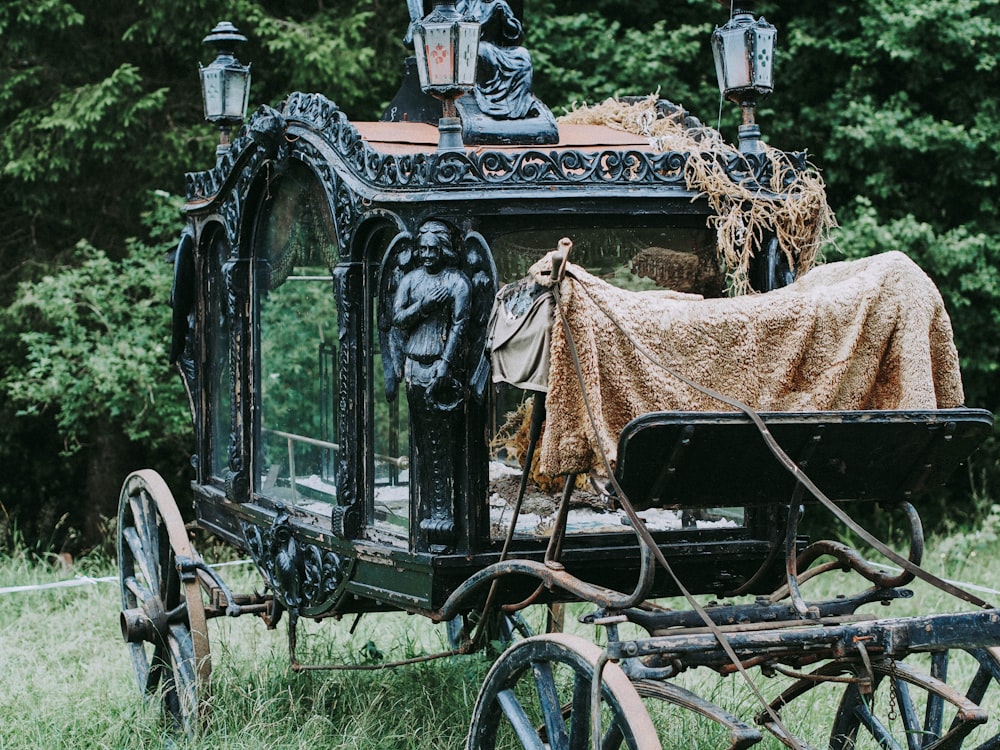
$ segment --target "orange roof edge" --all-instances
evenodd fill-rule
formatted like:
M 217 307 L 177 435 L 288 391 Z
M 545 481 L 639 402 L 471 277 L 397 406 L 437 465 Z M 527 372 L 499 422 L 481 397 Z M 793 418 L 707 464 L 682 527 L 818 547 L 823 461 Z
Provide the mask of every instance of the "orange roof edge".
M 437 127 L 426 123 L 406 122 L 361 122 L 353 123 L 364 140 L 377 150 L 386 153 L 415 153 L 435 149 L 438 142 Z M 607 148 L 637 148 L 644 150 L 649 149 L 649 142 L 645 137 L 598 125 L 559 125 L 560 141 L 548 146 L 473 146 L 469 150 L 491 150 L 500 149 L 523 150 L 527 148 L 552 149 L 578 149 L 589 150 Z

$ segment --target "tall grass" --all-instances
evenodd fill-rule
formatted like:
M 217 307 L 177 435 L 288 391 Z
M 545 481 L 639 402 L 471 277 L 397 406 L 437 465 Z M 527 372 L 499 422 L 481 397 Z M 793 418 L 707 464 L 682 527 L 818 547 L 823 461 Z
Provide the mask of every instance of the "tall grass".
M 219 619 L 210 623 L 213 669 L 212 713 L 198 738 L 175 737 L 161 717 L 158 704 L 140 696 L 118 625 L 119 597 L 116 581 L 78 587 L 0 594 L 0 749 L 43 748 L 50 750 L 89 748 L 284 748 L 433 749 L 462 747 L 476 695 L 492 661 L 487 654 L 456 657 L 390 670 L 355 672 L 293 672 L 289 667 L 285 624 L 270 632 L 257 618 Z M 445 628 L 402 614 L 365 615 L 351 632 L 352 621 L 301 622 L 299 656 L 303 662 L 371 663 L 376 651 L 389 660 L 445 649 Z M 939 540 L 928 552 L 928 566 L 937 573 L 997 589 L 1000 582 L 1000 507 L 980 530 Z M 0 587 L 41 584 L 82 574 L 97 577 L 116 575 L 112 561 L 97 557 L 84 559 L 69 571 L 16 551 L 0 558 Z M 696 670 L 679 678 L 683 684 L 750 722 L 760 708 L 740 678 Z M 725 732 L 675 708 L 658 706 L 652 709 L 666 747 L 725 747 Z M 873 604 L 874 614 L 891 616 L 960 610 L 960 604 L 920 583 L 913 598 L 885 610 Z M 804 733 L 822 747 L 842 689 L 833 689 L 805 704 Z M 806 588 L 806 598 L 820 598 L 864 589 L 857 577 L 837 574 Z M 261 586 L 251 567 L 225 569 L 224 576 L 239 591 Z M 566 628 L 600 641 L 602 634 L 573 620 L 583 606 L 569 611 Z M 753 679 L 771 696 L 788 681 L 767 680 L 754 670 Z M 778 747 L 778 742 L 766 738 L 763 747 Z

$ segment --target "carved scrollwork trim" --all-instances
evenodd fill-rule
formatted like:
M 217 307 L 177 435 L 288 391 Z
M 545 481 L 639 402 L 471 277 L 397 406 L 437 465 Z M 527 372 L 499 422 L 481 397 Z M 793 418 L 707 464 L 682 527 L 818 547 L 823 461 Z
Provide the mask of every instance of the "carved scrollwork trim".
M 308 616 L 324 614 L 334 608 L 343 595 L 354 569 L 354 559 L 314 544 L 303 542 L 295 536 L 288 513 L 281 510 L 268 528 L 249 522 L 241 522 L 242 530 L 250 553 L 268 585 L 286 608 L 293 613 Z
M 227 193 L 227 199 L 241 200 L 245 192 L 246 182 L 253 177 L 263 162 L 267 160 L 267 155 L 250 136 L 248 129 L 244 127 L 229 149 L 217 155 L 216 165 L 210 170 L 185 174 L 187 202 L 198 206 L 211 205 L 222 193 Z
M 352 176 L 354 192 L 364 186 L 373 191 L 389 190 L 468 189 L 503 186 L 518 187 L 548 187 L 561 185 L 640 186 L 665 186 L 689 193 L 684 176 L 689 155 L 685 152 L 605 149 L 591 150 L 567 149 L 489 150 L 448 153 L 389 154 L 380 152 L 364 141 L 359 132 L 337 105 L 322 95 L 296 92 L 286 100 L 281 114 L 286 123 L 304 126 L 321 137 L 341 164 L 336 170 Z M 254 114 L 228 153 L 221 156 L 214 170 L 188 175 L 188 196 L 191 201 L 206 201 L 217 195 L 230 181 L 235 170 L 245 171 L 250 159 L 264 159 L 263 151 L 248 133 L 255 129 L 254 118 L 274 118 L 273 112 L 263 108 Z M 768 185 L 773 167 L 770 161 L 750 154 L 727 159 L 717 155 L 725 172 L 736 182 Z M 326 176 L 336 188 L 336 210 L 340 213 L 343 199 L 358 200 L 347 186 L 337 183 L 331 170 Z M 805 168 L 805 153 L 790 153 L 785 156 L 795 171 Z M 328 163 L 326 155 L 313 150 L 308 158 L 315 168 Z M 295 150 L 306 152 L 311 148 L 304 142 L 295 144 Z M 338 220 L 338 226 L 349 227 L 349 222 Z

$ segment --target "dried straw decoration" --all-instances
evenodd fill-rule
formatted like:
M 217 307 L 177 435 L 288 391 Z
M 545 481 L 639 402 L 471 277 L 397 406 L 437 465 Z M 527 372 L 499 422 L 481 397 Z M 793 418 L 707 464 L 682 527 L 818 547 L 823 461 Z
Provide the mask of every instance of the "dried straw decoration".
M 684 178 L 688 188 L 705 197 L 714 211 L 708 222 L 717 231 L 717 247 L 727 270 L 728 284 L 733 294 L 750 292 L 749 268 L 755 247 L 760 247 L 765 230 L 774 231 L 790 265 L 801 275 L 821 261 L 821 252 L 837 222 L 827 201 L 824 182 L 816 169 L 810 165 L 803 171 L 796 171 L 784 152 L 765 145 L 764 157 L 771 163 L 769 184 L 759 185 L 754 180 L 736 181 L 724 166 L 741 157 L 737 149 L 724 141 L 720 133 L 690 117 L 683 109 L 653 96 L 627 100 L 609 99 L 598 105 L 578 108 L 559 118 L 559 123 L 600 125 L 647 137 L 655 151 L 688 153 Z

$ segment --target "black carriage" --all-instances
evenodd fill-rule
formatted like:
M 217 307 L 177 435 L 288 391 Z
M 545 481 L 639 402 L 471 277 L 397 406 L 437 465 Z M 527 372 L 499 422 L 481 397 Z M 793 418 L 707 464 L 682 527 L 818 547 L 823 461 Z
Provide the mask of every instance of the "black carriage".
M 568 401 L 547 397 L 552 336 L 563 336 L 563 353 L 582 367 L 565 309 L 563 285 L 586 277 L 628 292 L 669 288 L 683 306 L 727 299 L 733 276 L 717 249 L 717 203 L 689 182 L 693 151 L 670 150 L 646 134 L 594 124 L 559 124 L 516 78 L 522 49 L 496 32 L 494 15 L 482 24 L 479 87 L 434 86 L 411 60 L 400 92 L 380 122 L 354 123 L 324 95 L 294 93 L 279 108 L 260 107 L 219 151 L 214 169 L 188 175 L 188 219 L 176 254 L 172 353 L 188 393 L 195 427 L 193 514 L 197 526 L 252 557 L 266 584 L 263 595 L 235 595 L 193 549 L 171 492 L 153 471 L 136 471 L 123 486 L 119 522 L 123 630 L 140 680 L 186 728 L 194 727 L 210 677 L 207 619 L 222 616 L 288 617 L 293 663 L 296 619 L 406 610 L 450 625 L 457 653 L 482 646 L 489 628 L 505 628 L 514 641 L 489 673 L 472 718 L 469 747 L 495 747 L 498 733 L 513 733 L 516 747 L 584 747 L 591 737 L 591 687 L 607 706 L 602 746 L 659 747 L 641 698 L 657 698 L 723 724 L 734 748 L 758 741 L 759 730 L 671 682 L 685 668 L 793 670 L 791 688 L 762 707 L 758 721 L 791 747 L 803 746 L 781 723 L 781 709 L 820 681 L 845 681 L 830 746 L 850 748 L 861 730 L 888 744 L 891 735 L 866 708 L 878 685 L 891 683 L 914 747 L 955 747 L 985 716 L 976 704 L 999 674 L 997 611 L 919 569 L 923 533 L 911 501 L 941 484 L 991 430 L 991 414 L 959 406 L 761 411 L 695 382 L 712 408 L 642 410 L 594 453 L 614 457 L 590 481 L 574 469 L 549 477 L 534 470 L 539 432 L 552 432 Z M 849 524 L 844 500 L 897 503 L 912 529 L 909 559 L 886 550 L 903 572 L 886 574 L 840 542 L 809 543 L 796 529 L 801 504 L 820 501 Z M 716 173 L 765 202 L 799 200 L 795 179 L 807 170 L 803 154 L 766 154 L 751 118 L 741 129 L 741 149 L 709 156 Z M 855 614 L 863 604 L 900 598 L 915 575 L 945 587 L 982 608 L 980 613 L 876 621 Z M 605 647 L 555 632 L 518 639 L 509 627 L 523 606 L 576 601 L 594 605 L 586 617 L 608 631 Z M 782 246 L 780 226 L 757 232 L 746 280 L 759 293 L 787 286 L 801 270 L 798 251 Z M 872 587 L 853 597 L 806 603 L 797 582 L 830 567 L 856 569 Z M 972 653 L 980 666 L 967 695 L 948 687 L 943 668 L 954 649 Z M 669 101 L 633 100 L 652 117 L 698 133 L 703 126 Z M 537 682 L 543 725 L 534 726 L 512 689 L 522 680 Z M 487 87 L 482 70 L 500 54 L 516 72 L 505 88 Z M 415 22 L 417 52 L 435 22 L 455 25 L 449 3 L 437 3 L 424 28 Z M 230 66 L 236 29 L 221 24 L 212 35 Z M 902 660 L 913 652 L 934 652 L 935 673 L 927 676 Z M 557 667 L 576 675 L 567 698 L 544 676 Z M 682 594 L 691 598 L 690 611 L 664 611 L 653 600 Z M 930 695 L 926 717 L 912 711 L 907 688 Z M 579 413 L 595 418 L 586 380 L 581 377 Z M 693 596 L 707 594 L 735 602 L 701 606 Z M 624 623 L 648 633 L 640 639 L 618 635 Z M 618 357 L 597 345 L 595 360 Z M 808 567 L 826 555 L 835 563 Z

